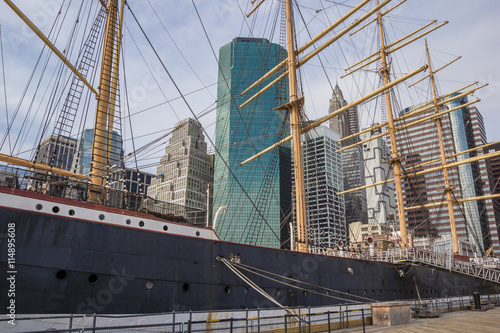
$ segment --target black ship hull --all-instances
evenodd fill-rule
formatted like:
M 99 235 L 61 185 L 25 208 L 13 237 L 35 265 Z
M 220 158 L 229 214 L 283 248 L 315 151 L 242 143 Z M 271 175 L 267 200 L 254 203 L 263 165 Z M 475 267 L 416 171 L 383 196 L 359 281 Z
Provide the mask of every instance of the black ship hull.
M 16 314 L 53 313 L 152 313 L 189 310 L 213 310 L 276 306 L 247 285 L 216 258 L 227 258 L 232 254 L 238 254 L 242 263 L 269 272 L 303 281 L 311 285 L 303 285 L 309 292 L 273 281 L 251 273 L 244 273 L 268 293 L 285 306 L 315 306 L 360 301 L 359 296 L 380 301 L 415 298 L 419 292 L 422 297 L 437 297 L 467 295 L 475 291 L 486 293 L 496 293 L 499 289 L 485 282 L 416 265 L 395 265 L 383 262 L 310 254 L 238 244 L 220 241 L 211 230 L 162 221 L 151 216 L 67 200 L 2 188 L 0 208 L 0 269 L 14 277 L 14 295 L 6 297 L 13 286 L 12 281 L 4 278 L 0 281 L 0 307 L 6 309 L 14 298 Z M 9 263 L 9 240 L 13 229 L 15 234 L 15 257 Z M 348 295 L 325 291 L 317 285 L 343 292 Z

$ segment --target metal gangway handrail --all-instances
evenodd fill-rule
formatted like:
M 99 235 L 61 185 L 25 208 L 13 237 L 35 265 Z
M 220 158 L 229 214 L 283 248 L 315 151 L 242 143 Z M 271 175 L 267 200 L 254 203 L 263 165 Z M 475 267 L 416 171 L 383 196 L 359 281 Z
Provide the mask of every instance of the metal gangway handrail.
M 391 250 L 377 252 L 374 260 L 396 263 L 401 262 L 411 262 L 432 267 L 438 269 L 449 271 L 450 273 L 454 273 L 466 275 L 485 280 L 498 284 L 500 284 L 500 270 L 493 269 L 471 262 L 455 259 L 452 254 L 435 253 L 418 249 L 410 248 L 405 250 L 399 249 L 389 249 Z

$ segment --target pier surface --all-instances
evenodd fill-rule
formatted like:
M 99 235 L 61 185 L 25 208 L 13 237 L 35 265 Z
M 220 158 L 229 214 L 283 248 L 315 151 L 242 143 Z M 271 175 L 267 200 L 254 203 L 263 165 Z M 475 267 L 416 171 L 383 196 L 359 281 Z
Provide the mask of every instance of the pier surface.
M 460 311 L 445 313 L 436 318 L 412 318 L 411 323 L 402 325 L 381 327 L 372 325 L 366 326 L 366 332 L 373 333 L 380 332 L 403 333 L 432 333 L 437 332 L 441 333 L 446 332 L 460 332 L 467 333 L 471 332 L 478 333 L 495 333 L 500 332 L 500 307 L 485 311 Z M 355 327 L 357 328 L 336 330 L 335 332 L 363 332 L 363 327 Z

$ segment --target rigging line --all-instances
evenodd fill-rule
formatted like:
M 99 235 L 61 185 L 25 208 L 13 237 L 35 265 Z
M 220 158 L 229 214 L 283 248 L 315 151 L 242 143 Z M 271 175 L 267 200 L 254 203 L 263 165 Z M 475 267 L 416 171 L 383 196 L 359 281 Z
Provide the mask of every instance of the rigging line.
M 277 305 L 290 315 L 295 316 L 299 321 L 303 320 L 286 307 L 284 306 L 272 297 L 261 288 L 255 283 L 234 267 L 233 263 L 224 258 L 219 257 L 216 259 L 224 263 L 229 269 L 260 294 L 273 303 Z
M 36 70 L 42 59 L 43 53 L 47 46 L 44 44 L 36 62 L 35 66 L 21 95 L 18 103 L 16 107 L 10 124 L 8 124 L 7 130 L 1 142 L 0 147 L 4 147 L 3 146 L 7 137 L 10 133 L 11 129 L 14 125 L 15 120 L 21 108 L 22 103 L 25 97 L 36 72 Z M 12 148 L 11 155 L 14 155 L 14 151 L 17 144 L 17 141 L 21 135 L 21 132 L 20 132 Z M 58 18 L 61 16 L 58 14 L 56 19 L 51 28 L 49 32 L 49 37 L 53 31 Z M 21 129 L 23 129 L 25 125 L 26 119 L 21 123 Z M 60 6 L 59 13 L 60 13 L 63 5 Z M 29 115 L 29 110 L 28 113 Z
M 475 242 L 476 242 L 477 246 L 483 255 L 485 253 L 481 246 L 480 247 L 481 244 L 479 240 L 479 238 L 474 227 L 470 225 L 470 223 L 468 220 L 468 216 L 467 216 L 465 211 L 464 210 L 463 205 L 457 205 L 464 219 L 465 225 L 474 238 Z M 457 200 L 457 199 L 454 193 L 452 192 L 453 197 L 456 202 Z
M 331 81 L 326 71 L 326 69 L 323 63 L 321 55 L 318 54 L 318 60 L 320 61 L 320 65 L 327 79 L 329 85 L 333 92 L 334 89 L 332 85 Z M 307 24 L 306 25 L 305 19 L 297 3 L 296 2 L 297 8 L 297 9 L 301 18 L 307 33 L 310 39 L 312 39 L 313 38 Z M 316 50 L 316 46 L 314 45 L 313 44 L 314 50 Z M 314 16 L 316 17 L 319 13 L 318 13 Z
M 135 112 L 126 117 L 130 117 L 135 116 L 137 115 L 144 112 L 149 111 L 153 109 L 161 106 L 165 104 L 168 104 L 183 97 L 179 96 L 168 100 L 146 108 Z M 208 89 L 207 88 L 217 85 L 217 83 L 214 83 L 192 91 L 187 93 L 185 93 L 185 97 L 190 95 L 206 89 L 207 91 Z M 209 113 L 215 110 L 215 108 L 211 109 L 210 110 L 207 106 L 208 112 L 207 110 L 205 114 L 202 114 L 198 117 L 200 118 Z M 211 104 L 212 105 L 216 104 L 215 103 L 215 102 Z
M 159 16 L 157 12 L 153 7 L 150 1 L 151 0 L 147 0 L 158 20 L 173 43 L 175 47 L 179 52 L 182 57 L 185 61 L 191 70 L 195 75 L 203 86 L 204 87 L 199 90 L 204 89 L 211 95 L 213 99 L 217 98 L 213 96 L 212 92 L 207 88 L 211 86 L 212 85 L 206 86 L 205 84 L 195 71 L 182 52 L 169 32 L 163 22 Z
M 159 148 L 159 146 L 155 146 L 158 142 L 160 146 L 161 145 L 165 144 L 164 142 L 160 143 L 159 142 L 171 134 L 174 128 L 167 128 L 169 129 L 165 129 L 151 133 L 139 136 L 136 136 L 136 139 L 149 136 L 163 132 L 168 131 L 168 132 L 140 147 L 127 154 L 127 156 L 135 155 L 141 153 L 146 152 L 149 148 L 149 152 L 154 149 Z M 209 113 L 202 111 L 197 115 L 198 119 L 202 117 L 207 114 Z M 212 125 L 206 126 L 204 127 L 206 128 L 211 127 L 214 123 Z M 208 111 L 211 112 L 212 110 Z M 125 140 L 128 141 L 129 139 Z
M 197 117 L 193 110 L 173 78 L 163 62 L 159 56 L 156 50 L 142 28 L 130 7 L 128 3 L 126 3 L 128 9 L 129 9 L 132 16 L 138 25 L 159 61 L 169 77 L 171 81 L 180 95 L 181 95 L 184 102 L 191 113 L 195 118 L 199 122 Z M 253 206 L 261 216 L 263 220 L 277 239 L 279 240 L 280 238 L 269 225 L 265 218 L 260 211 L 256 208 L 255 204 L 243 186 L 236 177 L 236 176 L 229 166 L 227 162 L 222 157 L 222 156 L 217 148 L 214 144 L 213 140 L 209 137 L 207 132 L 203 127 L 203 131 L 207 137 L 217 153 L 221 158 L 226 167 L 249 200 Z M 202 25 L 203 29 L 206 35 L 206 31 L 202 23 Z M 213 52 L 213 48 L 209 40 L 209 42 Z M 199 16 L 198 11 L 197 13 L 201 23 L 201 19 Z M 193 5 L 196 7 L 193 0 Z
M 62 80 L 65 74 L 64 67 L 61 66 L 58 75 L 57 84 L 52 93 L 50 99 L 53 106 L 47 107 L 46 112 L 50 114 L 50 119 L 48 116 L 46 120 L 52 122 L 52 119 L 59 119 L 63 116 L 65 106 L 59 105 L 61 104 L 65 89 L 70 83 L 74 75 L 67 75 L 66 83 L 61 85 L 59 96 L 57 98 L 56 96 L 58 92 L 58 87 L 63 80 Z M 74 43 L 76 36 L 80 30 L 81 24 L 79 24 L 79 20 L 84 4 L 82 1 L 77 15 L 69 36 L 63 53 L 66 53 L 66 57 L 70 58 L 74 51 L 76 43 Z M 45 152 L 47 155 L 42 157 L 46 158 L 47 164 L 52 165 L 55 154 L 59 154 L 56 148 L 53 150 L 49 149 Z M 53 136 L 58 130 L 55 146 L 61 145 L 62 127 L 58 129 L 56 120 L 56 124 L 53 130 Z M 59 114 L 60 115 L 56 116 L 56 109 L 60 109 Z M 49 129 L 48 124 L 45 129 Z M 67 92 L 68 96 L 71 92 Z
M 132 40 L 136 48 L 144 62 L 149 72 L 153 78 L 158 88 L 162 94 L 166 101 L 168 99 L 152 70 L 145 58 L 143 53 L 139 47 L 138 46 L 129 29 L 127 25 L 125 25 L 126 28 L 129 33 L 128 34 Z M 168 104 L 169 106 L 172 111 L 177 119 L 178 123 L 179 122 L 181 121 L 175 110 L 169 102 Z M 136 22 L 143 33 L 145 37 L 146 35 L 140 24 L 136 18 Z M 134 15 L 131 10 L 127 2 L 127 7 L 132 14 L 133 15 Z M 155 54 L 159 60 L 160 58 L 159 56 L 156 52 L 156 50 L 154 50 Z M 147 36 L 146 38 L 152 47 L 153 49 L 153 47 L 150 41 L 149 40 Z M 163 62 L 160 60 L 160 61 L 163 66 Z M 184 99 L 184 96 L 181 97 Z
M 122 52 L 122 56 L 123 60 L 122 62 L 123 76 L 124 87 L 126 104 L 126 111 L 128 114 L 127 119 L 128 117 L 129 123 L 129 129 L 132 141 L 132 146 L 133 152 L 136 152 L 135 143 L 131 118 L 130 107 L 128 92 L 128 85 L 126 77 L 125 56 L 125 52 Z M 137 157 L 136 153 L 133 153 L 133 161 L 136 167 L 136 170 L 139 170 L 138 165 Z M 124 161 L 125 162 L 125 158 L 129 156 L 130 155 L 127 155 L 123 157 L 123 163 Z M 122 44 L 122 50 L 124 47 L 122 42 Z M 125 169 L 125 163 L 124 162 L 123 169 L 124 167 Z
M 3 41 L 2 28 L 0 24 L 0 53 L 2 65 L 2 75 L 4 90 L 5 111 L 6 117 L 6 123 L 8 126 L 9 122 L 8 104 L 7 95 L 7 90 L 5 74 L 4 58 Z M 13 154 L 11 146 L 10 132 L 10 128 L 11 127 L 7 126 L 8 146 L 8 150 L 11 156 Z M 2 148 L 0 145 L 0 149 Z
M 243 190 L 252 203 L 255 209 L 265 223 L 276 237 L 279 241 L 281 237 L 278 237 L 260 210 L 256 205 L 250 198 L 231 169 L 229 167 L 227 163 L 219 152 L 215 145 L 211 142 L 217 152 L 219 156 L 226 166 L 239 185 Z M 202 27 L 215 59 L 216 59 L 219 69 L 223 76 L 225 84 L 229 89 L 228 81 L 224 75 L 221 69 L 220 64 L 218 60 L 209 37 L 206 30 L 202 20 L 195 3 L 192 0 L 192 3 Z M 261 160 L 259 158 L 259 163 L 263 170 L 266 177 L 265 179 L 269 182 L 269 177 L 266 170 L 263 165 Z M 272 193 L 279 205 L 279 199 L 275 192 L 273 187 L 271 187 Z M 250 136 L 248 129 L 245 123 L 246 122 L 242 122 L 244 128 L 248 136 Z M 240 119 L 243 119 L 240 108 L 236 108 Z M 228 90 L 231 95 L 231 99 L 233 100 L 238 96 L 233 96 L 230 89 Z M 271 52 L 271 45 L 268 46 L 267 52 Z M 257 151 L 253 143 L 252 141 L 252 146 L 255 151 Z M 283 213 L 281 205 L 280 205 L 280 211 Z M 248 228 L 249 224 L 247 223 L 245 230 Z M 268 57 L 264 55 L 264 59 L 268 59 Z M 229 232 L 229 227 L 226 231 Z M 242 238 L 245 233 L 242 233 Z
M 45 122 L 45 126 L 39 127 L 38 135 L 40 135 L 38 145 L 42 140 L 48 128 L 49 123 L 55 115 L 50 112 L 61 102 L 55 102 L 58 89 L 59 86 L 63 86 L 61 83 L 64 71 L 64 67 L 59 64 L 54 71 L 49 82 L 56 78 L 57 84 L 51 88 L 53 88 L 49 98 L 50 105 L 46 109 L 44 114 Z M 69 10 L 64 11 L 64 14 L 61 20 L 59 20 L 61 16 L 60 15 L 63 5 L 61 5 L 61 8 L 54 22 L 49 35 L 57 29 L 57 32 L 55 36 L 55 42 L 59 37 L 63 27 L 63 22 L 66 20 Z M 49 62 L 54 52 L 49 52 L 46 58 L 44 66 L 34 95 L 36 95 L 46 70 L 49 66 Z M 76 28 L 79 25 L 76 23 L 71 30 L 66 46 L 69 49 L 67 53 L 71 53 L 73 49 L 70 47 Z M 30 130 L 34 123 L 34 119 L 29 126 L 28 130 L 26 132 L 26 136 L 20 141 L 20 146 L 24 145 L 24 143 Z M 45 98 L 49 90 L 50 84 L 48 84 L 42 97 L 42 102 Z M 36 112 L 37 114 L 43 105 L 40 103 Z M 81 13 L 82 4 L 78 12 Z M 30 106 L 30 110 L 33 103 L 34 99 Z M 41 50 L 43 54 L 45 48 Z M 60 25 L 58 26 L 58 21 L 60 21 Z M 67 52 L 65 48 L 63 52 Z M 69 9 L 69 2 L 68 7 Z
M 274 282 L 280 283 L 289 287 L 317 294 L 318 295 L 327 297 L 339 300 L 355 302 L 356 303 L 363 303 L 363 302 L 336 296 L 324 294 L 311 289 L 308 289 L 279 280 L 278 280 L 257 272 L 255 271 L 260 271 L 265 273 L 295 282 L 301 284 L 307 285 L 315 288 L 350 296 L 350 297 L 357 298 L 361 299 L 365 301 L 367 300 L 371 302 L 376 300 L 361 296 L 350 294 L 332 289 L 312 284 L 291 278 L 260 269 L 239 263 L 233 265 L 239 266 L 242 269 L 252 273 L 256 275 L 270 280 Z

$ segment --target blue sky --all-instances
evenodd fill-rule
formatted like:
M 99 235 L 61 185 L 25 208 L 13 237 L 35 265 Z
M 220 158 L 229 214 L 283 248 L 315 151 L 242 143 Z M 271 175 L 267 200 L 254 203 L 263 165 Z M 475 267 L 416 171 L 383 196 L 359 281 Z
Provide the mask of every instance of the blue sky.
M 275 13 L 277 1 L 267 0 L 255 17 L 243 22 L 243 13 L 248 12 L 246 0 L 194 0 L 201 22 L 191 0 L 142 0 L 128 2 L 179 88 L 186 98 L 192 111 L 198 115 L 214 108 L 216 99 L 217 61 L 218 49 L 238 36 L 266 37 L 277 43 L 279 28 L 273 33 L 271 26 L 275 16 L 264 12 Z M 500 98 L 500 69 L 497 61 L 500 45 L 500 2 L 495 0 L 466 1 L 462 0 L 409 0 L 386 17 L 387 38 L 392 42 L 434 19 L 451 22 L 427 36 L 435 69 L 462 55 L 461 60 L 438 74 L 440 94 L 455 90 L 475 81 L 491 84 L 475 95 L 483 100 L 477 106 L 485 119 L 488 141 L 500 140 L 500 134 L 496 125 L 500 120 L 497 103 Z M 132 123 L 134 127 L 134 136 L 147 135 L 138 139 L 140 146 L 173 128 L 176 122 L 192 115 L 158 61 L 148 48 L 129 12 L 126 12 L 127 25 L 125 31 L 135 38 L 126 37 L 124 55 Z M 371 52 L 377 44 L 375 28 L 373 24 L 361 32 L 328 49 L 321 57 L 323 68 L 318 60 L 310 61 L 301 71 L 302 89 L 306 98 L 305 110 L 310 120 L 326 115 L 332 86 L 338 83 L 349 103 L 379 84 L 379 80 L 371 71 L 340 79 L 343 69 Z M 42 43 L 24 25 L 5 3 L 1 1 L 0 8 L 8 113 L 12 117 L 35 62 L 42 48 Z M 313 36 L 360 1 L 299 1 L 302 15 Z M 20 0 L 14 1 L 44 33 L 48 34 L 63 0 Z M 424 45 L 422 39 L 394 55 L 392 63 L 394 74 L 404 73 L 421 66 L 424 61 Z M 398 90 L 401 98 L 400 106 L 405 107 L 414 102 L 420 102 L 431 96 L 427 83 L 415 88 Z M 380 111 L 371 103 L 360 108 L 362 127 L 373 121 L 380 121 Z M 215 110 L 199 119 L 211 136 L 215 129 Z M 0 133 L 4 133 L 6 126 L 4 84 L 2 80 Z M 70 28 L 61 29 L 57 45 L 58 49 L 64 50 Z M 297 23 L 298 41 L 301 45 L 306 41 L 307 33 L 299 19 Z M 56 68 L 58 60 L 52 59 L 48 65 L 49 69 Z M 163 148 L 159 147 L 150 158 L 161 155 Z M 28 107 L 25 101 L 18 112 L 25 113 Z M 149 67 L 142 61 L 143 57 L 151 61 Z M 141 45 L 141 57 L 134 44 Z M 130 151 L 132 145 L 128 142 L 125 148 Z M 73 9 L 68 17 L 77 13 L 77 9 Z M 28 149 L 27 142 L 21 151 Z M 33 132 L 37 122 L 30 127 Z

